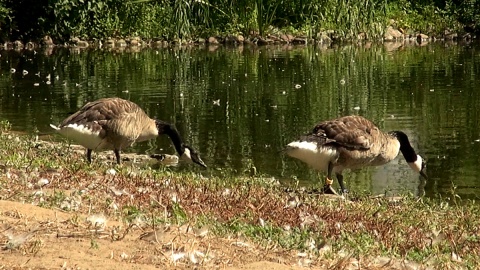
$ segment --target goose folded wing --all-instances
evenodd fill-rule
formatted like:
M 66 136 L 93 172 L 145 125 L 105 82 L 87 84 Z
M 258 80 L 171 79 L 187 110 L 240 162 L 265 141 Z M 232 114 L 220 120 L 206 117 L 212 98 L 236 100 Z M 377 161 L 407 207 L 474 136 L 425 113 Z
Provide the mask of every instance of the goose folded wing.
M 92 123 L 96 121 L 100 122 L 101 121 L 109 121 L 113 119 L 117 119 L 121 117 L 125 114 L 125 109 L 120 106 L 116 106 L 110 102 L 103 102 L 99 101 L 89 102 L 77 112 L 71 115 L 63 121 L 62 125 L 68 125 L 74 123 L 79 124 L 77 125 Z M 103 122 L 99 125 L 103 125 L 106 123 Z
M 351 148 L 359 150 L 366 150 L 370 149 L 372 144 L 371 135 L 362 130 L 352 130 L 348 132 L 344 132 L 337 134 L 334 138 L 335 142 L 338 144 L 348 148 Z
M 372 133 L 375 133 L 376 127 L 369 125 L 371 122 L 363 123 L 359 121 L 341 121 L 336 120 L 319 123 L 314 129 L 312 133 L 318 136 L 324 136 L 329 143 L 333 143 L 342 146 L 355 149 L 364 150 L 370 149 L 371 145 L 372 147 L 373 139 Z

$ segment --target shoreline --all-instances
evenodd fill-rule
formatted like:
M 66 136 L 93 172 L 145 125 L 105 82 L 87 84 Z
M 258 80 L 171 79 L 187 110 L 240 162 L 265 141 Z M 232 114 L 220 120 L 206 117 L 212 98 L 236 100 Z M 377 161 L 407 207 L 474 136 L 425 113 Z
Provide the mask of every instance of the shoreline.
M 91 268 L 100 265 L 105 269 L 123 268 L 132 266 L 173 268 L 214 267 L 234 269 L 261 269 L 279 267 L 298 270 L 302 267 L 356 269 L 374 269 L 387 267 L 391 269 L 474 268 L 480 259 L 478 253 L 472 251 L 480 249 L 479 228 L 479 204 L 472 201 L 461 204 L 454 200 L 419 198 L 411 196 L 388 198 L 373 198 L 360 194 L 350 194 L 347 199 L 313 194 L 296 190 L 284 190 L 288 186 L 260 177 L 203 177 L 201 171 L 176 172 L 163 168 L 158 169 L 141 168 L 134 164 L 112 165 L 112 161 L 95 160 L 92 164 L 85 163 L 83 154 L 63 143 L 43 143 L 30 135 L 17 135 L 8 131 L 8 125 L 4 124 L 0 129 L 1 167 L 4 173 L 0 175 L 0 217 L 5 228 L 0 237 L 7 251 L 0 253 L 0 266 L 37 268 L 42 267 L 53 268 L 61 265 Z
M 202 38 L 183 40 L 180 39 L 168 40 L 158 38 L 148 39 L 143 39 L 137 36 L 124 38 L 120 37 L 115 38 L 95 39 L 81 39 L 77 37 L 72 37 L 67 42 L 55 41 L 48 35 L 39 40 L 29 41 L 25 42 L 20 40 L 11 41 L 7 41 L 0 45 L 0 49 L 7 50 L 33 50 L 39 48 L 46 48 L 61 47 L 85 49 L 87 48 L 104 49 L 139 48 L 163 48 L 179 46 L 253 46 L 285 45 L 300 46 L 312 45 L 329 46 L 347 44 L 404 44 L 423 45 L 434 42 L 455 42 L 468 44 L 477 40 L 476 36 L 469 33 L 461 34 L 454 32 L 447 32 L 442 36 L 429 36 L 421 33 L 409 34 L 403 33 L 399 30 L 388 26 L 382 39 L 372 40 L 368 39 L 365 34 L 360 33 L 355 40 L 347 39 L 336 34 L 335 31 L 323 31 L 316 34 L 315 37 L 307 37 L 303 35 L 280 34 L 263 36 L 255 35 L 251 35 L 247 37 L 240 35 L 212 36 L 206 38 Z

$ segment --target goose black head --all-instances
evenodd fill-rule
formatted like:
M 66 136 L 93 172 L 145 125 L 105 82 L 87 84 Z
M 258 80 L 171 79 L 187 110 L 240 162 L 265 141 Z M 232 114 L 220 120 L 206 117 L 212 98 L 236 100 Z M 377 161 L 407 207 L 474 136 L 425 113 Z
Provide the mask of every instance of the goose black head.
M 163 134 L 167 134 L 173 142 L 175 148 L 182 159 L 195 163 L 203 167 L 203 168 L 207 168 L 207 167 L 200 157 L 198 153 L 191 147 L 183 143 L 183 141 L 177 129 L 173 125 L 163 121 L 159 120 L 155 120 L 155 124 L 159 135 Z
M 197 164 L 203 167 L 203 168 L 207 168 L 206 164 L 203 161 L 200 157 L 198 153 L 191 147 L 187 145 L 183 144 L 184 151 L 183 152 L 181 155 L 181 158 L 192 162 Z
M 407 162 L 410 167 L 413 170 L 421 175 L 424 179 L 428 180 L 428 178 L 425 172 L 426 165 L 424 160 L 423 159 L 420 155 L 417 155 L 415 156 L 416 160 L 410 161 L 407 160 Z
M 417 154 L 411 145 L 409 141 L 408 137 L 404 132 L 400 131 L 394 131 L 390 133 L 390 134 L 397 138 L 400 144 L 400 150 L 411 169 L 418 173 L 427 180 L 428 178 L 425 172 L 426 167 L 425 162 L 421 156 Z

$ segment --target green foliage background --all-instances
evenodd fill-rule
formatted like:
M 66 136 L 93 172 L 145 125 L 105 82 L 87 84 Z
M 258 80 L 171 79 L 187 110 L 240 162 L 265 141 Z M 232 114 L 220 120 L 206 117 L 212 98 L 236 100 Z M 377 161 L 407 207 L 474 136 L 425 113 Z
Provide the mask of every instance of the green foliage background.
M 354 38 L 360 33 L 365 33 L 371 40 L 381 36 L 386 26 L 390 24 L 414 31 L 418 31 L 429 34 L 438 34 L 447 29 L 455 31 L 464 30 L 475 32 L 480 31 L 480 0 L 462 0 L 430 1 L 399 0 L 395 1 L 379 0 L 276 0 L 272 1 L 262 0 L 96 0 L 0 0 L 0 37 L 3 41 L 19 39 L 24 40 L 38 39 L 47 34 L 56 39 L 65 40 L 72 36 L 84 38 L 95 38 L 137 36 L 145 38 L 179 39 L 192 39 L 211 35 L 244 34 L 258 33 L 262 35 L 279 30 L 313 36 L 323 30 L 335 30 L 339 36 L 346 38 Z

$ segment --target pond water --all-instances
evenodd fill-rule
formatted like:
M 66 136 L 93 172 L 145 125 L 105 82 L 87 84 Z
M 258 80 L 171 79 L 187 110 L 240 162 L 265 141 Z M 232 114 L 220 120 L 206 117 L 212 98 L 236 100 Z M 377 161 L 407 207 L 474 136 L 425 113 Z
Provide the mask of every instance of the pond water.
M 152 117 L 175 123 L 185 140 L 199 151 L 210 169 L 206 171 L 190 166 L 182 166 L 178 169 L 197 170 L 205 175 L 220 174 L 250 175 L 253 171 L 279 179 L 285 184 L 318 185 L 321 176 L 299 161 L 282 155 L 281 151 L 288 142 L 311 130 L 317 122 L 350 114 L 362 115 L 374 121 L 383 130 L 402 130 L 408 134 L 416 150 L 427 159 L 427 173 L 430 179 L 425 183 L 407 166 L 402 155 L 388 165 L 345 173 L 346 186 L 350 190 L 392 194 L 407 192 L 429 196 L 451 197 L 452 192 L 464 198 L 477 198 L 480 182 L 480 46 L 438 43 L 420 46 L 395 47 L 382 45 L 325 47 L 221 47 L 145 49 L 135 51 L 79 50 L 62 49 L 31 51 L 0 51 L 0 120 L 9 120 L 15 130 L 31 133 L 51 134 L 50 123 L 56 124 L 87 102 L 103 97 L 117 96 L 137 102 Z M 137 144 L 129 150 L 144 153 L 175 153 L 167 136 L 159 139 Z

